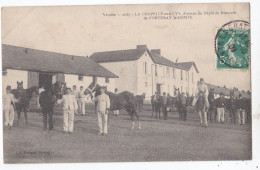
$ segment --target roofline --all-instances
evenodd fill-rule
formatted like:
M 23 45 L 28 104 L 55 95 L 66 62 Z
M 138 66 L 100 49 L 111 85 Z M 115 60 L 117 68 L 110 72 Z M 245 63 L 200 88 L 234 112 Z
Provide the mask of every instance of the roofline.
M 106 78 L 118 78 L 120 77 L 114 74 L 115 75 L 114 77 L 110 76 L 93 75 L 81 74 L 66 72 L 59 72 L 51 70 L 42 70 L 38 69 L 40 70 L 26 68 L 18 67 L 13 67 L 9 66 L 5 67 L 3 65 L 3 69 L 7 69 L 18 70 L 29 71 L 38 72 L 49 73 L 54 74 L 52 73 L 58 74 L 56 73 L 67 74 L 75 75 L 84 76 L 94 76 Z
M 64 56 L 60 56 L 64 58 L 65 56 L 67 57 L 76 57 L 85 59 L 89 59 L 97 64 L 101 67 L 110 72 L 111 76 L 105 76 L 95 75 L 79 74 L 67 72 L 59 72 L 52 70 L 41 70 L 33 69 L 18 67 L 7 66 L 3 66 L 3 62 L 2 64 L 2 68 L 18 70 L 33 71 L 45 72 L 54 73 L 72 74 L 74 75 L 91 76 L 105 77 L 110 78 L 118 78 L 120 77 L 116 75 L 109 70 L 105 68 L 99 64 L 88 57 L 82 56 L 73 55 L 61 53 L 49 51 L 37 49 L 30 48 L 19 46 L 7 44 L 2 44 L 2 46 L 3 47 L 3 45 L 6 46 L 21 48 L 32 50 L 45 52 L 52 53 L 58 55 L 64 55 Z M 2 61 L 3 59 L 3 54 L 2 55 Z M 2 54 L 3 52 L 3 48 L 2 48 Z

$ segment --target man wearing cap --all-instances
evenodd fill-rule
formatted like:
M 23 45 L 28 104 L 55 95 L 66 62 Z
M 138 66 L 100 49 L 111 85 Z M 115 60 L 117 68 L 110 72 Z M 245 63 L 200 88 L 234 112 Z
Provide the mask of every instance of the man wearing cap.
M 225 100 L 224 95 L 222 91 L 220 94 L 220 97 L 216 99 L 217 115 L 217 122 L 220 123 L 224 124 L 224 119 L 226 106 L 225 102 L 226 98 Z
M 106 136 L 107 134 L 107 127 L 108 113 L 110 109 L 110 101 L 109 96 L 105 94 L 105 90 L 103 86 L 100 90 L 100 95 L 99 95 L 94 98 L 93 97 L 94 102 L 97 102 L 97 106 L 96 108 L 98 119 L 98 123 L 99 131 L 98 135 L 102 135 Z
M 86 115 L 85 110 L 86 96 L 84 94 L 83 86 L 80 86 L 80 91 L 78 93 L 78 100 L 79 98 L 78 106 L 79 104 L 78 110 L 80 114 L 81 111 L 81 116 L 82 116 Z
M 8 85 L 6 88 L 6 94 L 3 95 L 3 108 L 5 116 L 5 124 L 4 122 L 5 127 L 8 127 L 8 125 L 10 129 L 12 129 L 14 118 L 15 102 L 17 102 L 17 101 L 14 97 L 14 95 L 10 93 L 11 91 L 11 86 Z
M 193 106 L 194 106 L 198 98 L 198 96 L 199 92 L 203 92 L 203 95 L 205 99 L 206 111 L 207 111 L 209 107 L 208 96 L 208 88 L 206 84 L 204 84 L 204 79 L 202 78 L 200 78 L 200 82 L 199 80 L 196 91 L 196 94 L 193 100 L 192 105 Z
M 63 95 L 63 98 L 58 100 L 57 103 L 63 103 L 63 118 L 64 124 L 63 122 L 64 133 L 69 133 L 69 134 L 73 132 L 74 116 L 75 110 L 79 109 L 78 108 L 78 105 L 76 100 L 74 96 L 74 95 L 71 94 L 71 89 L 69 88 L 66 89 L 66 93 L 67 94 Z
M 167 120 L 168 116 L 168 110 L 167 112 L 168 103 L 168 99 L 165 92 L 164 91 L 162 98 L 162 106 L 163 116 L 164 120 Z
M 242 98 L 242 94 L 239 94 L 239 96 L 237 100 L 237 105 L 236 103 L 237 107 L 237 110 L 238 122 L 240 125 L 244 125 L 245 123 L 245 108 L 244 110 L 245 106 L 245 103 L 243 99 Z
M 182 94 L 180 96 L 180 105 L 179 110 L 181 117 L 182 120 L 186 121 L 187 117 L 187 97 L 186 97 L 184 92 L 182 92 Z

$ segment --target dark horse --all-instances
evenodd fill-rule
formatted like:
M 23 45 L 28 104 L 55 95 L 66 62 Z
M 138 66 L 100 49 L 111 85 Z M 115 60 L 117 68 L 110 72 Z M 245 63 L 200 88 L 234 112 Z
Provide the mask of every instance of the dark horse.
M 216 120 L 217 113 L 216 102 L 215 98 L 214 97 L 214 88 L 209 90 L 208 98 L 209 104 L 209 108 L 207 114 L 207 118 L 208 122 L 210 119 L 210 122 L 212 122 L 214 118 Z
M 135 97 L 135 101 L 136 105 L 138 108 L 139 112 L 142 111 L 143 106 L 145 97 L 146 94 L 144 93 L 141 95 L 136 95 Z
M 45 131 L 47 128 L 47 117 L 49 114 L 49 131 L 50 131 L 54 130 L 53 125 L 53 112 L 54 106 L 56 102 L 57 98 L 60 99 L 61 99 L 64 93 L 66 87 L 66 83 L 58 82 L 58 81 L 52 85 L 50 84 L 51 85 L 46 84 L 44 88 L 45 89 L 40 95 L 39 99 L 39 103 L 42 109 L 43 117 L 43 121 L 44 125 L 43 130 Z
M 133 94 L 127 91 L 122 92 L 117 94 L 115 94 L 106 90 L 105 93 L 109 96 L 110 100 L 110 111 L 119 110 L 124 109 L 130 114 L 132 122 L 132 128 L 130 129 L 134 129 L 135 124 L 134 121 L 134 115 L 135 115 L 138 121 L 138 129 L 141 129 L 141 126 L 139 118 L 139 114 L 138 114 Z M 92 93 L 95 92 L 95 97 L 101 94 L 100 93 L 101 86 L 97 84 L 94 80 L 84 92 L 85 95 L 91 95 L 92 97 Z M 97 104 L 98 103 L 95 103 L 95 109 Z
M 26 127 L 28 125 L 27 112 L 29 107 L 29 103 L 32 97 L 33 93 L 36 93 L 34 94 L 39 95 L 39 88 L 36 86 L 31 87 L 27 89 L 24 89 L 23 86 L 23 81 L 19 82 L 17 80 L 17 89 L 15 89 L 11 90 L 11 92 L 18 100 L 17 104 L 16 102 L 15 104 L 15 108 L 17 112 L 18 118 L 18 127 L 19 125 L 21 113 L 23 110 L 26 123 Z

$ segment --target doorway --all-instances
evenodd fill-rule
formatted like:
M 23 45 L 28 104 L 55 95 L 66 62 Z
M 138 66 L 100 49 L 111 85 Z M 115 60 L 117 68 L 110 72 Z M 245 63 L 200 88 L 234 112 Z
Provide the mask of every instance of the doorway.
M 39 73 L 39 85 L 40 89 L 42 86 L 43 88 L 45 84 L 48 85 L 52 85 L 52 76 L 54 75 L 45 73 Z
M 161 84 L 156 84 L 156 91 L 160 96 L 161 94 Z

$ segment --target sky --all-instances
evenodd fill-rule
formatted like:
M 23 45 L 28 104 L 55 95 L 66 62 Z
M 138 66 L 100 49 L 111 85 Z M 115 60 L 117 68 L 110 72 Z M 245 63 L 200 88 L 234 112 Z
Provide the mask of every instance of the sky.
M 149 49 L 160 49 L 163 56 L 173 61 L 178 58 L 178 62 L 195 61 L 200 73 L 200 77 L 204 78 L 205 82 L 220 86 L 237 87 L 241 90 L 250 90 L 250 71 L 232 70 L 217 70 L 216 65 L 216 55 L 214 47 L 214 39 L 219 28 L 226 23 L 235 20 L 242 20 L 249 21 L 249 5 L 245 3 L 241 4 L 206 4 L 142 5 L 101 6 L 74 6 L 52 7 L 16 7 L 2 8 L 2 43 L 7 44 L 74 55 L 85 56 L 90 56 L 93 52 L 115 50 L 134 49 L 138 45 L 146 44 Z M 235 14 L 217 15 L 193 15 L 191 19 L 167 20 L 144 20 L 143 16 L 137 16 L 144 13 L 153 12 L 190 12 L 196 13 L 199 11 L 208 13 L 217 11 L 220 12 L 235 12 Z M 112 14 L 110 13 L 120 14 L 120 16 L 105 16 L 105 14 Z M 121 16 L 128 13 L 134 14 L 132 16 Z

